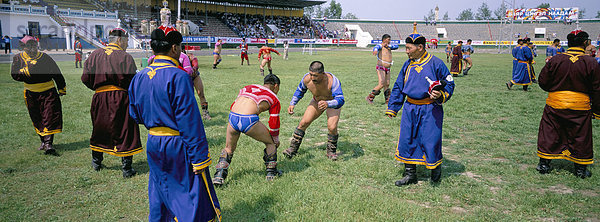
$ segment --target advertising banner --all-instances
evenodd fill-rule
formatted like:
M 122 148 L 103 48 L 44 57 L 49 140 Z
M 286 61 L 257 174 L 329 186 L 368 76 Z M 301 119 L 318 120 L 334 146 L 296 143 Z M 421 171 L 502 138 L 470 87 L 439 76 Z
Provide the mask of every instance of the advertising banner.
M 579 8 L 530 8 L 528 9 L 508 9 L 506 12 L 506 18 L 516 20 L 556 20 L 577 19 L 579 12 Z

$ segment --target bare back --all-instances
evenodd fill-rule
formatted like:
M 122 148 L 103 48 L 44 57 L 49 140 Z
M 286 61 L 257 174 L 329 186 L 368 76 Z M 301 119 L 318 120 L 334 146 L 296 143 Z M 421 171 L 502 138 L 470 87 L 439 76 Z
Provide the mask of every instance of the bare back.
M 235 101 L 232 107 L 231 106 L 231 111 L 242 115 L 251 115 L 255 114 L 258 115 L 258 114 L 263 112 L 269 110 L 270 107 L 268 102 L 264 101 L 260 102 L 258 105 L 251 99 L 247 97 L 243 96 L 239 96 Z

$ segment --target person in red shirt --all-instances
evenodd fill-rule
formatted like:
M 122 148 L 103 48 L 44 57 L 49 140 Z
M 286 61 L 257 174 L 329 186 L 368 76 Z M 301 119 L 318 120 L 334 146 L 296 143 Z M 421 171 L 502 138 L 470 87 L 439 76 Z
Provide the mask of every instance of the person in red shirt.
M 76 37 L 76 40 L 74 44 L 75 56 L 75 64 L 76 68 L 83 68 L 82 63 L 82 56 L 83 54 L 82 49 L 82 45 L 79 37 Z
M 280 143 L 279 138 L 280 117 L 279 116 L 281 106 L 277 96 L 280 85 L 280 80 L 276 75 L 270 74 L 264 77 L 263 85 L 248 85 L 241 89 L 235 101 L 230 107 L 229 122 L 227 126 L 226 139 L 226 146 L 221 152 L 214 176 L 213 184 L 218 185 L 223 185 L 228 173 L 228 169 L 232 159 L 233 153 L 237 146 L 237 142 L 242 132 L 258 141 L 263 142 L 265 146 L 263 159 L 266 167 L 266 179 L 270 181 L 281 174 L 277 167 L 277 149 Z M 268 110 L 270 117 L 268 122 L 270 130 L 262 123 L 259 120 L 258 114 Z
M 239 46 L 239 47 L 241 50 L 240 54 L 241 60 L 241 65 L 243 65 L 244 59 L 246 60 L 248 65 L 251 65 L 249 64 L 248 53 L 248 45 L 245 38 L 242 38 L 242 42 Z
M 259 51 L 258 57 L 260 62 L 261 57 L 262 59 L 262 61 L 260 67 L 260 71 L 262 76 L 264 76 L 264 66 L 267 65 L 269 70 L 269 74 L 272 74 L 271 62 L 272 58 L 271 56 L 271 52 L 275 52 L 277 55 L 281 56 L 281 54 L 276 50 L 272 48 L 267 46 L 267 44 L 265 44 Z

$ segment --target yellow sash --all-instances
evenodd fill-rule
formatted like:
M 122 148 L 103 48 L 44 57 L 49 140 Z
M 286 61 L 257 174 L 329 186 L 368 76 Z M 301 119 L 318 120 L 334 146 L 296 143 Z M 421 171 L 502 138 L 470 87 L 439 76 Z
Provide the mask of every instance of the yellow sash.
M 407 101 L 413 104 L 418 105 L 423 105 L 430 104 L 434 102 L 434 100 L 432 100 L 432 99 L 428 97 L 424 99 L 421 99 L 419 100 L 408 97 L 407 96 Z
M 589 96 L 585 93 L 569 91 L 557 91 L 555 92 L 550 92 L 546 100 L 546 104 L 550 106 L 555 109 L 561 109 L 582 110 L 591 110 L 590 100 Z
M 128 91 L 120 87 L 112 85 L 104 85 L 106 86 L 102 86 L 96 89 L 95 92 L 96 93 L 111 91 Z
M 42 92 L 46 91 L 55 87 L 54 83 L 53 81 L 49 81 L 47 82 L 42 83 L 30 84 L 24 83 L 24 85 L 25 89 L 30 91 L 33 92 Z
M 159 136 L 178 136 L 180 135 L 179 131 L 177 131 L 168 127 L 152 127 L 154 128 L 150 128 L 149 133 L 150 135 Z

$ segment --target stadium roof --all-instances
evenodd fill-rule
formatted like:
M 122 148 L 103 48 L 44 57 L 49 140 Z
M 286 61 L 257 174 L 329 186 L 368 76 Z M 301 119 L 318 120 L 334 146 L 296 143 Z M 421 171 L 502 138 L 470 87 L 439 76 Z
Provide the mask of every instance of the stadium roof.
M 223 3 L 240 4 L 244 4 L 262 6 L 280 7 L 297 8 L 302 8 L 311 6 L 318 5 L 325 3 L 327 1 L 320 1 L 298 0 L 212 0 L 208 1 L 198 0 L 183 0 L 189 2 L 212 3 Z

